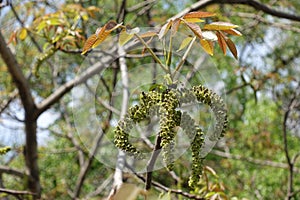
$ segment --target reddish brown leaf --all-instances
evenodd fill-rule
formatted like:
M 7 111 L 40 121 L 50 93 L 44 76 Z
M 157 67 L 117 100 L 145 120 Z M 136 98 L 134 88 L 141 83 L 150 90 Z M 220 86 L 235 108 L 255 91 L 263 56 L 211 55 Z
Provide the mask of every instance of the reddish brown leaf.
M 111 31 L 104 31 L 102 32 L 100 33 L 102 34 L 98 34 L 97 38 L 93 45 L 92 44 L 92 48 L 95 48 L 96 47 L 106 39 L 109 35 Z
M 94 34 L 92 35 L 88 38 L 84 44 L 84 46 L 81 54 L 83 55 L 92 48 L 92 47 L 96 41 L 97 40 L 97 36 L 98 35 Z
M 17 41 L 17 37 L 16 36 L 17 32 L 15 31 L 11 33 L 9 40 L 7 43 L 7 45 L 13 42 L 14 45 L 16 45 Z
M 170 28 L 173 22 L 171 19 L 169 22 L 164 25 L 163 26 L 160 30 L 158 34 L 159 39 L 163 39 L 161 38 L 164 37 Z
M 216 33 L 218 38 L 218 43 L 224 54 L 225 56 L 226 52 L 226 41 L 222 33 L 218 32 Z
M 188 18 L 203 18 L 215 16 L 216 14 L 208 12 L 202 12 L 198 11 L 200 12 L 192 12 L 188 13 L 182 17 L 185 19 Z
M 226 43 L 234 57 L 237 59 L 238 59 L 237 50 L 234 43 L 228 38 L 226 39 Z
M 141 38 L 145 38 L 152 37 L 157 35 L 157 32 L 150 31 L 139 35 Z
M 243 36 L 241 35 L 243 34 L 238 31 L 234 29 L 231 29 L 227 30 L 223 30 L 223 32 L 233 35 L 238 36 Z
M 171 30 L 172 35 L 175 35 L 178 30 L 180 23 L 181 22 L 180 19 L 178 19 L 178 18 L 174 20 L 172 25 Z
M 197 37 L 201 39 L 202 38 L 203 38 L 201 29 L 197 24 L 185 22 L 185 23 L 193 32 Z

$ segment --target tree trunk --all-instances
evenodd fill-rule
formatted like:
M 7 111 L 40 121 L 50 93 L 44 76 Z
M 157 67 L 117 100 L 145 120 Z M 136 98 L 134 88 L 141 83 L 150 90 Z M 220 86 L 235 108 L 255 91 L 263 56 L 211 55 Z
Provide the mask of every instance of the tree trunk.
M 25 117 L 25 123 L 26 139 L 25 150 L 24 154 L 26 163 L 26 167 L 28 171 L 28 189 L 32 192 L 37 194 L 36 198 L 39 198 L 41 193 L 41 188 L 39 176 L 38 159 L 38 154 L 37 149 L 38 151 L 37 136 L 37 119 L 34 118 L 30 113 L 26 112 Z

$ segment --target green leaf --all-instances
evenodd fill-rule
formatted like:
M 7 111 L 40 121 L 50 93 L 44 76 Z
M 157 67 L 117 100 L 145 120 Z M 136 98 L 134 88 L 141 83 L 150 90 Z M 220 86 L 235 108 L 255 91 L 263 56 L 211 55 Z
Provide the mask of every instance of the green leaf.
M 187 22 L 194 23 L 204 22 L 204 20 L 197 18 L 188 18 L 184 20 Z
M 4 155 L 5 154 L 11 150 L 11 147 L 3 147 L 1 148 L 0 149 L 0 155 Z
M 192 41 L 193 37 L 188 37 L 184 39 L 181 44 L 178 50 L 176 51 L 178 52 L 183 49 L 187 47 L 187 44 L 188 46 L 191 41 Z
M 213 191 L 208 193 L 205 195 L 205 198 L 209 198 L 215 195 L 217 193 Z
M 37 33 L 38 33 L 45 28 L 47 24 L 46 25 L 46 21 L 42 20 L 44 21 L 42 21 L 37 25 L 36 30 L 37 28 Z
M 133 38 L 134 34 L 138 33 L 139 32 L 139 28 L 135 28 L 130 30 L 126 29 L 123 29 L 120 34 L 119 37 L 119 43 L 122 47 L 124 45 Z
M 166 193 L 160 196 L 158 200 L 171 200 L 171 193 L 169 192 L 167 193 Z
M 63 24 L 63 20 L 60 18 L 59 18 L 53 17 L 55 18 L 51 18 L 47 20 L 46 19 L 46 24 L 54 26 L 56 25 L 60 25 Z

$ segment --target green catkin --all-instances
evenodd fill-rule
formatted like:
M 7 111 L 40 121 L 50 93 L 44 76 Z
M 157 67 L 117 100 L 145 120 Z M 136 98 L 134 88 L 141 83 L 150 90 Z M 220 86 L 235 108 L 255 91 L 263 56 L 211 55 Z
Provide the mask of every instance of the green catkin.
M 225 108 L 225 105 L 221 97 L 202 85 L 195 86 L 190 89 L 183 88 L 179 89 L 174 89 L 172 88 L 161 91 L 152 90 L 147 93 L 141 92 L 139 104 L 129 108 L 128 114 L 124 118 L 118 122 L 118 126 L 114 129 L 115 135 L 114 142 L 116 146 L 130 155 L 139 158 L 143 158 L 142 153 L 134 146 L 129 141 L 129 133 L 135 124 L 156 115 L 160 118 L 159 122 L 160 128 L 159 134 L 161 138 L 161 143 L 163 158 L 168 170 L 172 170 L 174 166 L 174 154 L 176 133 L 175 128 L 180 125 L 191 141 L 192 159 L 192 172 L 189 181 L 189 187 L 196 187 L 199 182 L 200 177 L 202 173 L 202 168 L 203 158 L 199 156 L 204 140 L 204 134 L 199 126 L 197 126 L 195 122 L 188 113 L 177 110 L 182 104 L 195 103 L 195 102 L 207 104 L 214 113 L 216 120 L 215 130 L 213 134 L 209 136 L 209 139 L 216 140 L 224 135 L 227 124 L 227 112 Z
M 185 112 L 182 115 L 182 128 L 185 132 L 186 133 L 190 140 L 192 140 L 191 144 L 192 156 L 192 172 L 189 179 L 189 186 L 193 188 L 196 187 L 201 175 L 202 175 L 202 166 L 203 158 L 200 157 L 200 151 L 204 141 L 203 135 L 205 134 L 200 130 L 202 129 L 195 125 L 195 121 L 190 117 L 190 115 Z
M 0 155 L 4 155 L 10 151 L 11 149 L 11 147 L 1 147 L 0 150 Z
M 197 86 L 194 86 L 192 89 L 198 101 L 206 104 L 209 105 L 215 116 L 216 120 L 215 130 L 213 134 L 208 138 L 211 140 L 216 140 L 224 136 L 228 121 L 227 120 L 227 111 L 225 107 L 225 105 L 221 97 L 207 88 L 201 85 Z

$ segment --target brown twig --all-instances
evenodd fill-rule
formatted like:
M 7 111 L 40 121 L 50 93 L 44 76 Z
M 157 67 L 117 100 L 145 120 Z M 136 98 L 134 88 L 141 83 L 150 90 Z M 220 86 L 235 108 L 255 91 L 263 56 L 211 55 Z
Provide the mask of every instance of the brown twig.
M 151 184 L 157 188 L 158 189 L 166 192 L 170 192 L 172 193 L 181 195 L 188 198 L 189 199 L 201 200 L 205 200 L 205 198 L 200 197 L 196 195 L 192 194 L 189 193 L 181 190 L 172 189 L 159 183 L 155 181 L 151 181 Z M 131 166 L 126 163 L 126 167 L 131 171 L 132 171 L 135 176 L 145 183 L 146 183 L 146 179 L 141 175 L 136 172 L 135 171 Z

